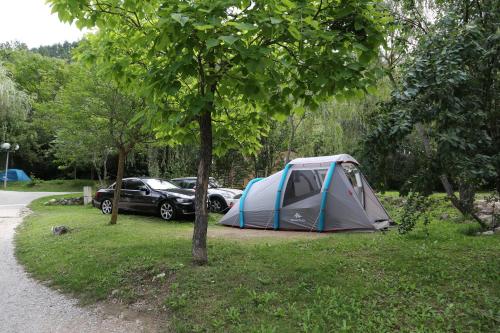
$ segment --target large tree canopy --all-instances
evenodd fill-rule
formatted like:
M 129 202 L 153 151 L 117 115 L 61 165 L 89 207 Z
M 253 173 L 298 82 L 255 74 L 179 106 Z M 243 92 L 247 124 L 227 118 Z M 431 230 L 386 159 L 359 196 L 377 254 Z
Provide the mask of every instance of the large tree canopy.
M 92 46 L 82 57 L 97 64 L 100 68 L 123 84 L 140 89 L 157 107 L 162 121 L 156 128 L 159 132 L 181 140 L 191 135 L 189 130 L 195 125 L 199 129 L 200 155 L 196 193 L 196 218 L 193 239 L 193 255 L 196 262 L 207 262 L 206 243 L 207 215 L 206 203 L 208 179 L 212 158 L 214 125 L 226 126 L 226 132 L 233 130 L 239 137 L 259 128 L 265 123 L 265 115 L 286 115 L 296 108 L 315 107 L 322 98 L 334 95 L 348 95 L 369 85 L 373 74 L 369 64 L 378 54 L 378 49 L 383 41 L 384 14 L 374 1 L 338 1 L 280 0 L 258 1 L 226 0 L 175 1 L 105 0 L 49 0 L 63 21 L 75 21 L 79 27 L 97 27 L 99 32 L 88 40 Z M 238 117 L 243 117 L 245 126 L 231 126 Z M 255 142 L 255 135 L 245 135 Z
M 497 1 L 486 1 L 471 4 L 465 8 L 458 5 L 451 8 L 421 39 L 409 58 L 403 71 L 401 88 L 394 91 L 391 101 L 382 105 L 367 141 L 372 158 L 381 172 L 385 172 L 385 162 L 388 156 L 405 150 L 405 144 L 412 135 L 417 134 L 422 140 L 419 168 L 415 169 L 408 189 L 428 193 L 433 180 L 440 179 L 451 200 L 463 214 L 473 214 L 472 205 L 475 191 L 478 187 L 494 180 L 499 184 L 500 164 L 500 110 L 498 106 L 499 94 L 500 54 L 498 29 L 499 13 Z M 459 189 L 460 198 L 455 197 L 453 185 Z

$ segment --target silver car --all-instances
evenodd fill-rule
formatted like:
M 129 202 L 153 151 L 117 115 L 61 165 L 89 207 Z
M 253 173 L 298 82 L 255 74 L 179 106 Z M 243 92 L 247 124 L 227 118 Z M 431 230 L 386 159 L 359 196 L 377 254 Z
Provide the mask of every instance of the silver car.
M 209 199 L 209 205 L 211 212 L 218 213 L 224 213 L 229 209 L 238 201 L 241 196 L 243 192 L 242 190 L 223 187 L 215 178 L 211 177 L 209 179 L 208 193 Z M 170 180 L 171 182 L 180 187 L 186 189 L 194 189 L 196 185 L 196 177 L 182 177 L 180 178 L 175 178 Z

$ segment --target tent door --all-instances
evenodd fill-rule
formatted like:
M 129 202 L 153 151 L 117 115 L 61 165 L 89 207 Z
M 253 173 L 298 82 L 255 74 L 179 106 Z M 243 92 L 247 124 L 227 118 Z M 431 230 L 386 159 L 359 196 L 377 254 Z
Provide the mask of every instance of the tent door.
M 363 182 L 362 175 L 360 171 L 356 165 L 352 163 L 342 163 L 342 167 L 352 186 L 355 194 L 361 204 L 362 207 L 365 208 L 365 195 Z
M 290 170 L 286 180 L 280 210 L 280 229 L 297 230 L 313 230 L 317 227 L 321 197 L 321 191 L 328 168 L 298 168 Z

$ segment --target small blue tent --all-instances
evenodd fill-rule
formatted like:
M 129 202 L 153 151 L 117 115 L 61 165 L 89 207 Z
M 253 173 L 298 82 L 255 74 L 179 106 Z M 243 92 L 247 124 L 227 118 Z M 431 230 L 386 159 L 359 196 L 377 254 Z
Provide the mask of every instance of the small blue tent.
M 23 170 L 17 169 L 8 169 L 7 174 L 7 181 L 31 181 L 31 180 Z M 5 176 L 5 172 L 1 172 L 0 175 L 0 180 L 4 182 Z

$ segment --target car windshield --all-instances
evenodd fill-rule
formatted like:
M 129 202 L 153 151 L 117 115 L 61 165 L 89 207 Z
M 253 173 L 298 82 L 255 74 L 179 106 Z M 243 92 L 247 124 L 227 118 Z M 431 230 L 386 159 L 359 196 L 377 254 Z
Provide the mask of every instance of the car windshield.
M 159 190 L 177 189 L 179 188 L 175 185 L 165 180 L 157 179 L 147 179 L 146 182 L 152 189 Z
M 222 185 L 219 183 L 214 179 L 210 179 L 209 182 L 209 188 L 222 188 Z

